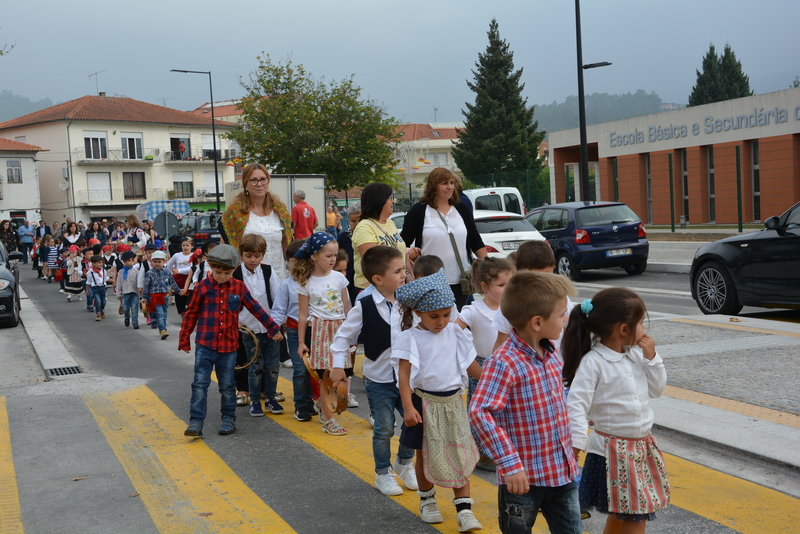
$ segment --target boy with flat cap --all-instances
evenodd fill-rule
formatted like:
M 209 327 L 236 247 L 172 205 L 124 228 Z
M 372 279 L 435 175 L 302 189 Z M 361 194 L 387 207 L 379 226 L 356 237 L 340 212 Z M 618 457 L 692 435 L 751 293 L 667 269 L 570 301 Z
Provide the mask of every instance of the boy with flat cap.
M 266 335 L 276 341 L 281 341 L 280 328 L 252 296 L 244 283 L 232 277 L 234 271 L 241 262 L 239 252 L 230 245 L 219 245 L 209 252 L 207 259 L 212 275 L 201 280 L 195 287 L 193 296 L 184 315 L 179 338 L 179 350 L 189 353 L 191 333 L 196 329 L 195 365 L 190 408 L 190 423 L 183 435 L 195 437 L 201 437 L 207 409 L 207 396 L 212 368 L 216 371 L 221 397 L 221 419 L 220 436 L 235 433 L 236 405 L 236 386 L 234 376 L 238 343 L 238 318 L 243 306 L 267 329 Z

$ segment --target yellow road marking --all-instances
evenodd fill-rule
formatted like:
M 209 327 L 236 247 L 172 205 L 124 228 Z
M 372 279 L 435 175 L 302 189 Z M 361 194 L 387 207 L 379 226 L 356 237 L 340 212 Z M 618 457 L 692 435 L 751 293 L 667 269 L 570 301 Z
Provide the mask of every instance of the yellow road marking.
M 177 532 L 242 533 L 250 532 L 293 533 L 293 529 L 269 507 L 200 439 L 184 438 L 183 433 L 186 425 L 145 385 L 126 391 L 104 396 L 96 395 L 86 396 L 85 401 L 114 451 L 160 532 L 165 533 Z
M 777 491 L 716 471 L 674 456 L 665 454 L 665 460 L 672 488 L 671 504 L 721 524 L 744 534 L 771 534 L 785 532 L 796 532 L 800 519 L 800 501 Z
M 729 411 L 795 428 L 800 428 L 800 417 L 795 415 L 753 405 L 696 392 L 673 386 L 666 385 L 664 391 L 664 395 L 688 401 Z
M 690 319 L 678 318 L 673 319 L 667 319 L 671 322 L 675 322 L 691 324 L 727 329 L 750 332 L 784 336 L 793 337 L 800 337 L 800 333 L 766 329 L 760 328 L 743 326 L 734 324 L 723 324 Z
M 13 460 L 10 430 L 5 396 L 0 396 L 0 473 L 3 473 L 0 477 L 0 532 L 7 534 L 24 533 L 24 528 Z

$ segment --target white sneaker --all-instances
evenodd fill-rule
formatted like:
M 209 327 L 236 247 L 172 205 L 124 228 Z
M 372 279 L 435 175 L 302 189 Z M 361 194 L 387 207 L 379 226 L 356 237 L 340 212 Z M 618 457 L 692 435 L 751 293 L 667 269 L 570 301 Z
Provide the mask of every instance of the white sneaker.
M 443 522 L 443 518 L 438 508 L 438 504 L 434 496 L 420 501 L 420 515 L 423 520 L 428 523 L 439 523 Z
M 369 422 L 372 428 L 374 428 L 374 419 L 371 414 L 369 417 Z
M 359 407 L 359 404 L 354 395 L 354 394 L 350 393 L 348 399 L 348 408 L 355 408 Z
M 65 291 L 64 289 L 60 289 L 59 292 L 60 293 L 64 293 Z
M 418 490 L 418 485 L 413 462 L 404 465 L 399 463 L 396 458 L 391 468 L 402 480 L 407 489 L 415 491 Z
M 72 295 L 70 294 L 68 294 L 66 298 L 67 302 L 71 302 L 72 300 Z
M 460 511 L 457 515 L 458 529 L 459 532 L 474 532 L 472 531 L 482 530 L 482 527 L 472 511 L 468 509 Z
M 293 368 L 293 364 L 291 360 L 287 360 L 281 363 L 284 368 Z
M 78 301 L 82 301 L 82 295 L 78 295 L 78 299 L 77 299 Z
M 403 494 L 403 490 L 396 482 L 394 473 L 390 472 L 383 474 L 376 474 L 375 483 L 376 488 L 380 490 L 384 495 L 391 496 L 395 496 Z

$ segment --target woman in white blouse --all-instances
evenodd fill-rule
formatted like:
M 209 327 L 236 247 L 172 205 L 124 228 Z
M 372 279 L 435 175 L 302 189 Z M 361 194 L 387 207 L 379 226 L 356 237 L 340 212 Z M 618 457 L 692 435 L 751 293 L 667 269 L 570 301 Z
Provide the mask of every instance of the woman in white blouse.
M 81 239 L 81 235 L 75 222 L 70 222 L 67 227 L 66 231 L 63 237 L 71 244 L 75 244 Z
M 459 310 L 466 304 L 468 296 L 462 293 L 460 283 L 461 273 L 450 235 L 454 236 L 460 259 L 465 271 L 469 270 L 471 265 L 470 252 L 482 259 L 488 254 L 475 224 L 471 210 L 460 200 L 456 185 L 457 177 L 450 171 L 442 167 L 437 167 L 428 176 L 424 193 L 419 203 L 413 206 L 406 215 L 401 235 L 406 245 L 410 247 L 413 243 L 415 247 L 408 250 L 408 257 L 412 262 L 420 255 L 432 254 L 441 258 L 445 266 L 445 275 L 455 297 L 456 305 Z
M 126 240 L 131 245 L 132 251 L 136 252 L 138 250 L 144 250 L 145 247 L 149 239 L 149 235 L 144 230 L 141 226 L 138 218 L 135 215 L 131 214 L 126 217 L 126 224 L 127 228 L 126 233 Z

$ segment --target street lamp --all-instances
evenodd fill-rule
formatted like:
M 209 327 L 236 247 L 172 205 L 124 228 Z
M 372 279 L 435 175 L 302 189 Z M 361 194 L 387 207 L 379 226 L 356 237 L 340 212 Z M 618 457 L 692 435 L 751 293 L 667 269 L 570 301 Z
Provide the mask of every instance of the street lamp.
M 212 142 L 214 170 L 216 201 L 216 209 L 218 213 L 221 211 L 220 200 L 220 194 L 218 168 L 218 163 L 216 138 L 215 123 L 214 106 L 213 91 L 211 71 L 203 71 L 183 70 L 173 69 L 169 72 L 188 73 L 207 74 L 209 79 L 210 102 L 211 110 Z
M 583 70 L 612 65 L 608 62 L 601 62 L 584 65 L 582 58 L 581 25 L 580 20 L 580 0 L 575 0 L 576 26 L 578 81 L 579 115 L 580 145 L 581 173 L 581 194 L 582 200 L 586 201 L 590 200 L 589 187 L 588 156 L 588 150 L 586 126 L 584 89 Z

